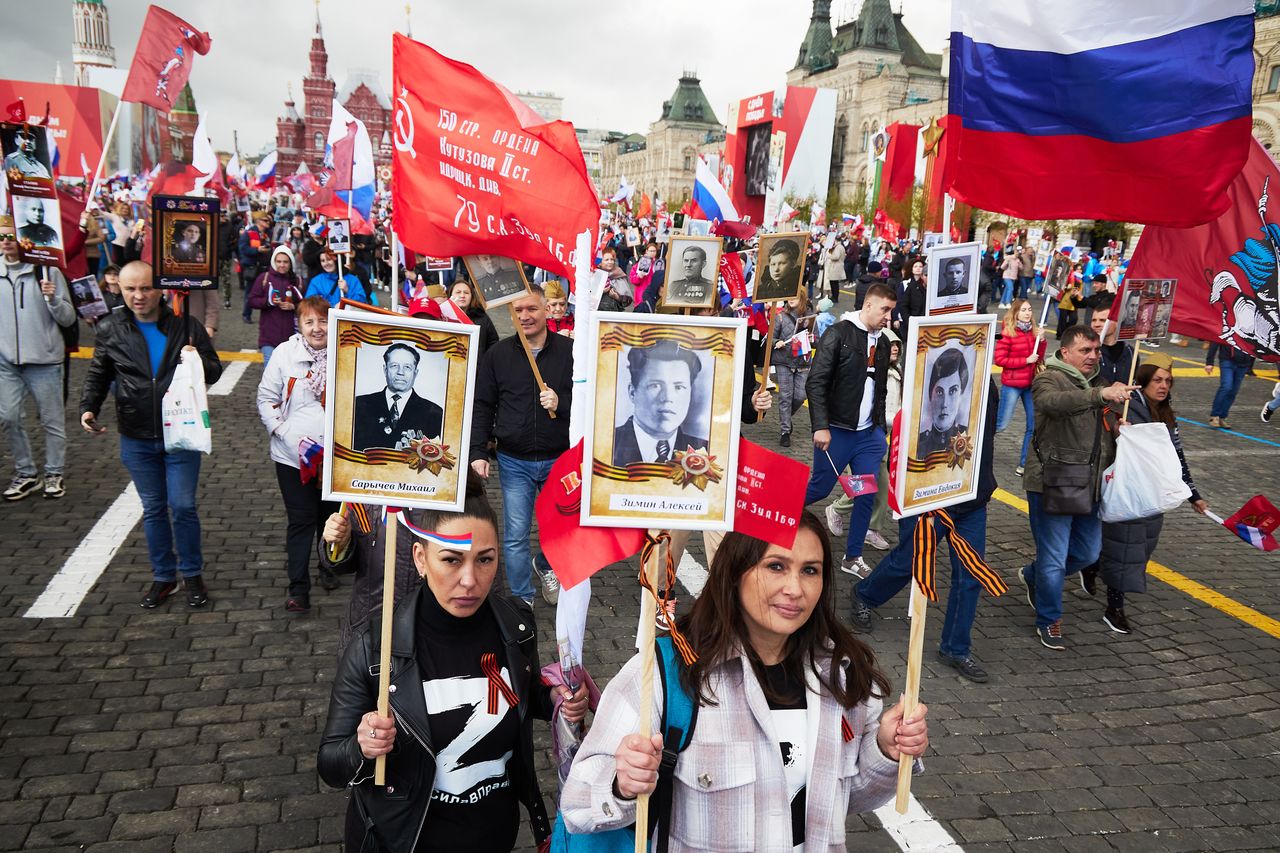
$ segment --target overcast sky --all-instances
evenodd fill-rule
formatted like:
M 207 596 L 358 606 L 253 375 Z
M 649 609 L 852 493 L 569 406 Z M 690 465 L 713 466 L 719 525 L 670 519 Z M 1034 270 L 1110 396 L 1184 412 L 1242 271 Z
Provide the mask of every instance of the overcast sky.
M 618 3 L 578 0 L 418 0 L 411 11 L 412 36 L 446 55 L 471 64 L 512 90 L 551 91 L 564 97 L 564 118 L 578 126 L 643 133 L 660 115 L 662 101 L 670 97 L 683 68 L 696 70 L 717 117 L 723 122 L 729 101 L 775 88 L 793 65 L 813 7 L 808 0 L 646 0 Z M 233 129 L 238 131 L 242 151 L 252 153 L 272 143 L 289 82 L 299 103 L 316 13 L 314 0 L 164 0 L 164 6 L 212 36 L 212 51 L 195 62 L 191 82 L 199 111 L 208 111 L 211 138 L 218 149 L 230 149 Z M 52 81 L 56 62 L 62 61 L 65 82 L 73 82 L 71 0 L 0 0 L 5 26 L 0 38 L 0 78 Z M 384 90 L 391 90 L 390 34 L 405 27 L 405 3 L 392 0 L 321 0 L 320 14 L 329 56 L 329 74 L 340 87 L 349 68 L 371 68 L 379 74 Z M 949 0 L 893 0 L 904 7 L 906 23 L 927 51 L 941 52 L 948 28 Z M 144 0 L 106 0 L 118 67 L 128 67 L 148 3 Z M 833 0 L 833 17 L 853 16 L 861 0 Z

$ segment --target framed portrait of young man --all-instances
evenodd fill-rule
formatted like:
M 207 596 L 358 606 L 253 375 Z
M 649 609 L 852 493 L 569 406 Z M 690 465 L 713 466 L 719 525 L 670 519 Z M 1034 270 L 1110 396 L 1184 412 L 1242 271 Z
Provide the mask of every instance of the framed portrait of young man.
M 522 266 L 517 260 L 497 255 L 487 254 L 463 256 L 464 264 L 485 309 L 490 309 L 509 303 L 529 293 L 530 287 Z
M 992 315 L 968 315 L 914 318 L 908 332 L 901 415 L 895 456 L 891 455 L 893 494 L 899 516 L 910 516 L 973 499 L 978 491 L 978 470 L 983 442 L 994 438 L 983 434 L 997 319 Z
M 706 308 L 715 307 L 718 298 L 717 287 L 722 241 L 720 237 L 705 237 L 673 236 L 667 255 L 666 280 L 661 303 L 662 307 L 682 309 Z
M 180 196 L 155 196 L 152 200 L 152 234 L 153 274 L 157 287 L 183 290 L 212 289 L 218 286 L 218 269 L 217 246 L 221 218 L 218 198 Z
M 930 316 L 942 314 L 963 313 L 972 313 L 976 307 L 979 284 L 979 242 L 936 245 L 930 250 L 927 257 L 926 302 L 926 314 Z
M 326 236 L 327 240 L 327 248 L 335 254 L 346 255 L 352 255 L 350 223 L 349 219 L 328 219 Z
M 808 234 L 803 231 L 762 235 L 759 240 L 754 288 L 752 302 L 774 302 L 798 298 L 803 286 Z
M 322 496 L 327 500 L 460 511 L 463 504 L 476 366 L 478 327 L 347 309 L 330 311 L 328 331 L 327 398 Z
M 726 531 L 732 529 L 736 492 L 743 361 L 747 357 L 744 319 L 600 313 L 592 316 L 591 331 L 594 356 L 589 369 L 590 422 L 584 440 L 585 472 L 581 520 L 583 525 Z

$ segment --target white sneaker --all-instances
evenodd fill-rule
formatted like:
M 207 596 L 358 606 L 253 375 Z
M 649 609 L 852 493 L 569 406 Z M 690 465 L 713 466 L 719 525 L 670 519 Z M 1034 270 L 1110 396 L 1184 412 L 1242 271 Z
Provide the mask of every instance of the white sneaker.
M 870 568 L 866 563 L 861 556 L 851 558 L 847 557 L 843 559 L 840 568 L 842 572 L 852 575 L 860 579 L 866 577 L 870 572 Z
M 890 546 L 886 539 L 876 531 L 869 529 L 864 538 L 864 543 L 878 550 L 888 550 Z
M 551 571 L 545 573 L 539 572 L 535 567 L 534 571 L 540 579 L 541 593 L 544 600 L 548 604 L 553 606 L 557 604 L 560 586 L 557 576 Z
M 845 535 L 845 530 L 842 516 L 836 509 L 834 504 L 828 504 L 824 511 L 826 522 L 829 529 L 833 536 L 839 537 Z

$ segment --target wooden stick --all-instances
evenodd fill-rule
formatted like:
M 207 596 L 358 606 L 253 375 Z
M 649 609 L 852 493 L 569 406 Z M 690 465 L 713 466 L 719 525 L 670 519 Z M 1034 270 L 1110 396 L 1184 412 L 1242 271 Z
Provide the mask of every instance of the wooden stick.
M 903 699 L 903 720 L 910 718 L 919 703 L 919 692 L 923 652 L 927 599 L 913 581 L 910 602 L 910 629 L 905 689 Z M 907 814 L 914 757 L 900 753 L 895 809 L 900 814 Z M 917 523 L 932 523 L 932 519 L 922 519 Z
M 328 551 L 331 561 L 336 562 L 338 556 L 339 550 L 336 543 L 332 543 L 328 545 Z M 344 501 L 340 506 L 338 513 L 340 517 L 344 518 L 348 517 L 348 504 Z M 351 536 L 354 538 L 354 531 Z
M 542 377 L 530 345 L 521 330 L 514 306 L 514 301 L 508 304 L 516 335 L 519 339 L 537 383 L 543 392 L 548 389 Z M 548 409 L 547 414 L 552 420 L 557 418 L 555 411 Z M 552 334 L 548 329 L 547 335 Z
M 397 534 L 399 523 L 396 514 L 388 510 L 384 526 L 385 540 L 383 578 L 381 636 L 377 713 L 383 717 L 390 716 L 389 700 L 392 636 L 392 622 L 396 573 Z M 376 757 L 374 785 L 385 785 L 385 773 L 386 755 Z
M 766 318 L 768 322 L 768 330 L 765 343 L 763 369 L 763 376 L 761 387 L 767 391 L 773 346 L 774 332 L 774 321 L 773 308 L 776 303 L 766 303 Z M 767 411 L 758 413 L 758 420 L 763 420 L 767 414 Z
M 89 190 L 89 194 L 86 199 L 86 210 L 91 203 L 95 203 L 96 194 L 101 184 L 102 172 L 106 162 L 117 125 L 123 101 L 118 100 L 104 141 L 102 150 Z
M 1128 385 L 1132 386 L 1134 382 L 1137 364 L 1139 359 L 1140 345 L 1141 341 L 1135 339 L 1128 380 Z M 1126 420 L 1129 409 L 1131 398 L 1131 393 L 1126 397 L 1121 420 Z
M 400 265 L 397 240 L 395 230 L 390 230 L 391 276 L 391 310 L 398 313 L 400 305 L 399 267 Z
M 637 639 L 642 665 L 640 685 L 641 691 L 638 713 L 638 733 L 647 740 L 653 733 L 652 705 L 655 658 L 655 643 L 656 597 L 647 589 L 642 587 L 639 635 Z M 635 853 L 648 853 L 648 816 L 649 794 L 640 794 L 636 801 Z M 664 543 L 654 549 L 654 556 L 645 568 L 645 575 L 656 585 L 655 579 L 665 558 L 663 551 L 668 545 Z

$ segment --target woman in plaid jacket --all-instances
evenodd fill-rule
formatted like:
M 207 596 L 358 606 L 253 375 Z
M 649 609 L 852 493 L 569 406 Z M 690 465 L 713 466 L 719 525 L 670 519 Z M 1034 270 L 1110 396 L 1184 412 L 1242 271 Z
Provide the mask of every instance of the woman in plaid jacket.
M 845 815 L 877 808 L 894 795 L 899 755 L 921 756 L 928 744 L 924 705 L 904 721 L 901 704 L 881 713 L 889 681 L 877 670 L 872 652 L 836 618 L 832 549 L 820 522 L 806 510 L 791 550 L 737 533 L 728 533 L 712 564 L 707 584 L 689 613 L 676 624 L 698 656 L 695 664 L 683 669 L 683 686 L 697 701 L 693 738 L 675 766 L 669 850 L 764 851 L 845 850 Z M 635 796 L 655 790 L 663 738 L 637 736 L 641 666 L 637 656 L 610 682 L 564 787 L 560 808 L 569 832 L 584 833 L 625 827 L 635 821 Z M 664 706 L 661 679 L 655 675 L 652 720 L 661 720 Z

